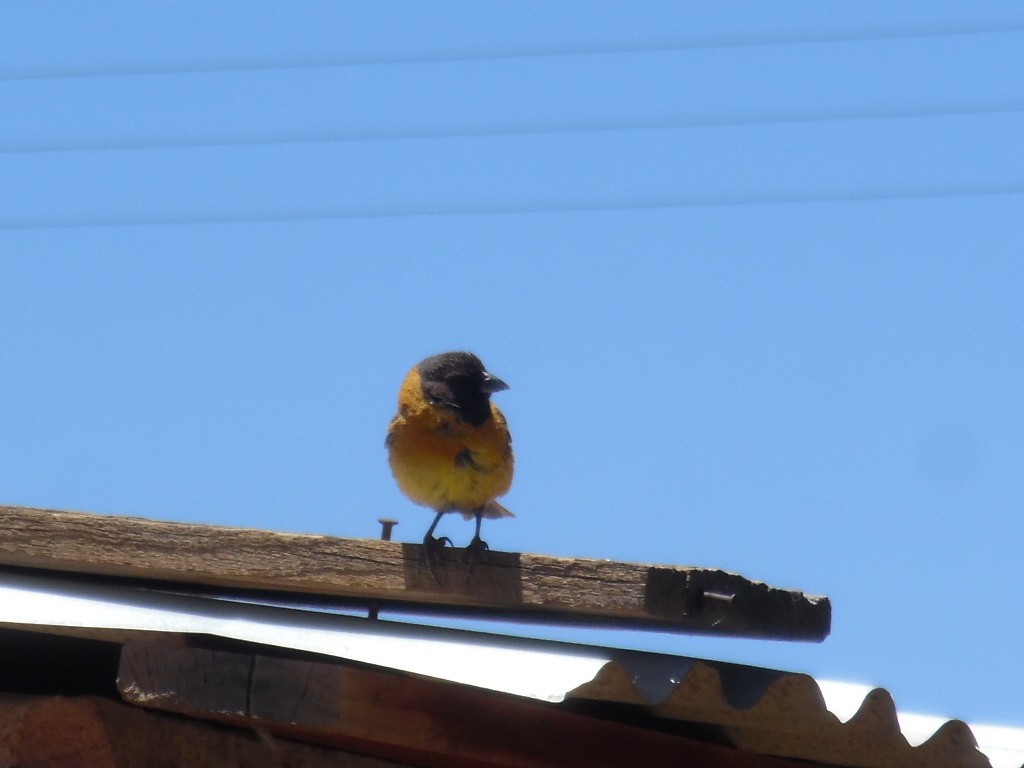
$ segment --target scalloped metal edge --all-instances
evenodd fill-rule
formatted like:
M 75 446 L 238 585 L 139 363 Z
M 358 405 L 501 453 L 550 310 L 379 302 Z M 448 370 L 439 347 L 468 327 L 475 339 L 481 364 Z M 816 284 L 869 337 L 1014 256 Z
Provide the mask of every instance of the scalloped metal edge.
M 567 699 L 587 699 L 640 705 L 659 718 L 715 726 L 736 747 L 749 752 L 862 768 L 988 768 L 1017 768 L 1024 763 L 1024 730 L 981 726 L 982 733 L 1002 739 L 1000 748 L 982 751 L 972 728 L 962 721 L 899 714 L 891 695 L 885 689 L 826 681 L 820 683 L 810 676 L 693 659 L 685 670 L 665 671 L 674 682 L 670 690 L 652 696 L 651 669 L 634 669 L 626 656 L 607 663 L 591 681 L 567 693 Z M 931 726 L 931 734 L 922 739 L 922 731 Z M 859 704 L 850 705 L 859 695 Z

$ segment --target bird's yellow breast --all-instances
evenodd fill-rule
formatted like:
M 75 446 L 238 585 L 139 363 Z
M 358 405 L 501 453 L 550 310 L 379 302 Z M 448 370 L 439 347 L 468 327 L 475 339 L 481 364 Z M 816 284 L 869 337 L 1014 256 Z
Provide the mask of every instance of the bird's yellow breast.
M 491 403 L 491 416 L 479 428 L 463 422 L 451 410 L 432 405 L 423 399 L 418 372 L 414 369 L 406 378 L 399 395 L 399 412 L 389 425 L 386 443 L 389 451 L 389 464 L 400 489 L 413 501 L 436 510 L 463 512 L 467 515 L 507 492 L 511 484 L 514 463 L 509 432 L 503 414 Z

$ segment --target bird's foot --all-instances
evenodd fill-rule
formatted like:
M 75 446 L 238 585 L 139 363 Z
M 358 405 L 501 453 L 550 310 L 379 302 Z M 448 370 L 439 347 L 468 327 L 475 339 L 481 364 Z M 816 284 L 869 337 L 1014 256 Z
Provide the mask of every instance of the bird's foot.
M 452 541 L 447 537 L 435 537 L 428 535 L 424 538 L 421 553 L 421 560 L 435 582 L 440 583 L 433 567 L 442 560 L 442 552 L 446 546 L 453 546 Z
M 468 565 L 469 572 L 472 573 L 477 562 L 487 562 L 489 549 L 489 545 L 481 539 L 479 535 L 476 535 L 465 549 L 461 558 L 462 562 Z

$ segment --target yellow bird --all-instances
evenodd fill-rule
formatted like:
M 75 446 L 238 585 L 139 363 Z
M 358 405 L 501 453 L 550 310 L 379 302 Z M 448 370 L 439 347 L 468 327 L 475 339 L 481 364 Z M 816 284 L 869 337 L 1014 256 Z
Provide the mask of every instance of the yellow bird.
M 508 491 L 512 481 L 514 460 L 510 435 L 503 413 L 489 400 L 492 393 L 508 389 L 508 385 L 488 372 L 478 357 L 468 352 L 449 352 L 426 358 L 410 370 L 399 390 L 397 415 L 390 421 L 385 442 L 389 455 L 390 468 L 401 491 L 413 501 L 437 511 L 423 541 L 428 565 L 449 538 L 433 538 L 434 531 L 444 513 L 459 512 L 465 519 L 476 518 L 476 533 L 466 551 L 471 563 L 490 547 L 479 537 L 482 518 L 512 517 L 512 513 L 494 500 Z

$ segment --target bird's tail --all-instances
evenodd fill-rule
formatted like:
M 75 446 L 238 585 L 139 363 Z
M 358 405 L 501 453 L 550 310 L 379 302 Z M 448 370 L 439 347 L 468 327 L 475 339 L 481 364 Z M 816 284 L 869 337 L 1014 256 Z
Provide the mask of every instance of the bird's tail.
M 513 513 L 495 500 L 491 500 L 484 505 L 482 509 L 482 517 L 492 519 L 508 517 L 514 517 Z

